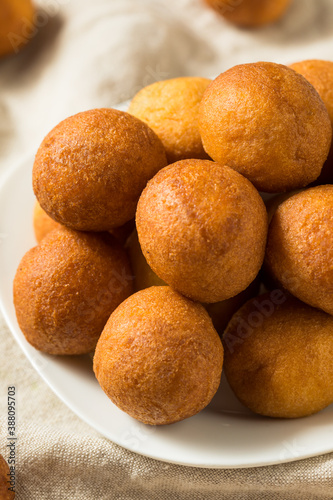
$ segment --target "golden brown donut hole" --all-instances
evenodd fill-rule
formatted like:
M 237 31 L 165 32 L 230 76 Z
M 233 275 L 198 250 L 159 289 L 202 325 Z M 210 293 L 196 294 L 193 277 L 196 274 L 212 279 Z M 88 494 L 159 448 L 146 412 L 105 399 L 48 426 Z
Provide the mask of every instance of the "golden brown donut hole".
M 181 77 L 153 83 L 139 91 L 130 103 L 129 112 L 149 125 L 161 139 L 166 151 L 168 163 L 172 163 L 182 159 L 194 158 L 205 159 L 209 158 L 203 148 L 198 126 L 198 119 L 199 107 L 203 94 L 211 80 L 198 77 Z
M 208 405 L 217 390 L 220 383 L 223 359 L 223 348 L 219 337 L 208 314 L 202 305 L 193 302 L 166 286 L 158 286 L 145 289 L 136 293 L 123 302 L 110 317 L 97 344 L 94 359 L 94 372 L 103 390 L 115 405 L 128 414 L 144 423 L 154 425 L 168 424 L 182 420 L 196 414 Z
M 46 137 L 38 150 L 33 168 L 33 185 L 35 194 L 42 208 L 57 222 L 77 230 L 88 231 L 106 231 L 123 225 L 134 217 L 138 199 L 147 182 L 158 170 L 166 165 L 166 157 L 162 143 L 153 131 L 145 124 L 130 114 L 113 109 L 96 109 L 77 114 L 65 120 L 55 127 Z
M 272 219 L 269 227 L 265 260 L 265 267 L 273 279 L 298 298 L 312 306 L 319 308 L 333 315 L 333 234 L 332 230 L 333 224 L 333 185 L 326 185 L 307 189 L 291 197 L 279 205 Z
M 48 234 L 39 245 L 28 251 L 21 260 L 14 281 L 14 302 L 18 323 L 28 342 L 38 349 L 47 353 L 67 355 L 88 353 L 94 349 L 105 324 L 113 310 L 133 292 L 132 273 L 126 253 L 116 240 L 110 241 L 110 236 L 107 243 L 104 237 L 96 234 L 79 232 L 63 227 Z
M 318 412 L 333 402 L 333 317 L 301 302 L 280 290 L 275 290 L 247 302 L 232 318 L 223 337 L 225 352 L 224 370 L 228 381 L 235 394 L 242 403 L 256 413 L 270 417 L 291 418 L 303 417 Z
M 236 66 L 218 76 L 209 86 L 205 92 L 200 106 L 199 127 L 204 147 L 213 160 L 229 166 L 245 176 L 261 191 L 275 193 L 305 187 L 319 177 L 331 145 L 332 129 L 328 113 L 322 100 L 312 85 L 301 75 L 286 66 L 267 62 L 260 62 Z
M 149 265 L 157 276 L 184 295 L 201 302 L 218 302 L 237 295 L 251 283 L 259 272 L 264 256 L 267 228 L 267 214 L 264 203 L 256 190 L 248 180 L 230 168 L 205 160 L 182 160 L 163 169 L 148 183 L 139 200 L 136 217 L 137 230 L 142 251 Z

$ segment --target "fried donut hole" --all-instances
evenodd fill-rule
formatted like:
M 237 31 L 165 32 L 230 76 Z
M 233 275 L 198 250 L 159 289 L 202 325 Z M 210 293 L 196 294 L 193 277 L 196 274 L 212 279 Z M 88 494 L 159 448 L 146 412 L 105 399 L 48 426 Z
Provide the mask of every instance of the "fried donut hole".
M 196 414 L 207 406 L 219 387 L 223 361 L 223 350 L 221 341 L 208 314 L 202 305 L 193 302 L 165 285 L 149 288 L 136 293 L 121 304 L 110 317 L 97 344 L 94 359 L 94 372 L 101 387 L 114 404 L 131 416 L 144 423 L 154 425 L 168 424 L 182 420 Z
M 295 296 L 313 307 L 317 307 L 333 315 L 333 186 L 326 185 L 307 189 L 289 198 L 278 207 L 271 221 L 269 228 L 265 261 L 265 268 L 273 279 Z
M 85 231 L 106 231 L 123 225 L 134 217 L 138 199 L 147 182 L 158 170 L 166 165 L 166 158 L 164 148 L 160 140 L 148 126 L 130 114 L 113 109 L 95 109 L 74 115 L 57 125 L 46 137 L 38 150 L 33 168 L 33 185 L 35 194 L 42 208 L 56 221 L 73 229 Z
M 126 253 L 116 240 L 106 242 L 105 238 L 99 235 L 74 231 L 64 227 L 49 233 L 40 244 L 27 252 L 22 259 L 14 280 L 14 302 L 18 323 L 28 342 L 37 349 L 50 354 L 66 355 L 87 353 L 93 350 L 108 318 L 115 308 L 133 292 L 131 270 Z
M 137 230 L 142 251 L 149 265 L 159 278 L 181 293 L 195 300 L 208 303 L 221 301 L 236 295 L 245 289 L 254 279 L 258 273 L 263 262 L 267 230 L 267 214 L 264 203 L 256 190 L 248 180 L 230 168 L 205 160 L 182 160 L 163 169 L 148 183 L 139 200 L 136 217 Z
M 279 290 L 275 290 L 248 302 L 234 315 L 227 328 L 223 338 L 225 349 L 224 369 L 228 381 L 235 394 L 242 403 L 254 412 L 268 417 L 291 418 L 304 417 L 318 412 L 333 402 L 333 317 L 319 310 L 305 304 Z
M 260 62 L 236 66 L 218 76 L 206 90 L 200 105 L 199 126 L 204 148 L 213 160 L 229 166 L 245 176 L 262 192 L 277 192 L 288 191 L 306 186 L 318 178 L 329 152 L 332 136 L 332 129 L 330 119 L 324 103 L 312 85 L 301 75 L 286 66 L 267 62 Z
M 209 158 L 203 148 L 198 126 L 198 119 L 199 107 L 203 94 L 211 80 L 198 77 L 181 77 L 153 83 L 139 91 L 130 103 L 129 112 L 149 125 L 161 139 L 166 151 L 168 164 L 183 159 L 194 158 L 205 159 Z

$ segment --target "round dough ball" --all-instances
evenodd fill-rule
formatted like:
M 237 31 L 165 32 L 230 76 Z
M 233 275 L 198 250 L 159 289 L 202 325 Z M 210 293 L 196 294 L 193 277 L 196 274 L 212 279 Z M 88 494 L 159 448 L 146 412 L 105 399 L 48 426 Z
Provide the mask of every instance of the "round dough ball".
M 161 139 L 166 151 L 168 164 L 183 159 L 194 158 L 205 159 L 209 158 L 203 148 L 198 126 L 198 119 L 199 107 L 203 94 L 211 80 L 198 77 L 182 77 L 156 82 L 142 89 L 133 99 L 129 107 L 129 112 L 149 125 Z
M 42 208 L 56 221 L 74 229 L 85 231 L 105 231 L 122 225 L 134 217 L 138 199 L 148 180 L 160 169 L 166 165 L 165 151 L 161 142 L 154 132 L 145 124 L 130 114 L 113 109 L 96 109 L 77 114 L 63 121 L 52 130 L 43 141 L 37 153 L 33 169 L 33 185 L 35 194 Z
M 55 229 L 58 229 L 62 227 L 61 225 L 48 216 L 46 212 L 41 208 L 41 207 L 37 200 L 34 207 L 33 216 L 33 224 L 35 236 L 38 243 L 40 243 L 43 238 L 49 233 Z
M 325 105 L 329 114 L 332 127 L 333 125 L 333 62 L 322 60 L 308 60 L 292 64 L 290 67 L 305 77 L 313 86 L 317 90 Z M 330 153 L 319 177 L 316 181 L 317 185 L 329 183 L 329 184 L 333 183 L 333 148 L 331 145 Z
M 267 192 L 278 192 L 296 189 L 306 186 L 319 176 L 331 146 L 332 129 L 328 113 L 323 102 L 318 94 L 305 78 L 286 66 L 264 62 L 236 66 L 218 76 L 206 90 L 200 106 L 199 126 L 204 147 L 208 154 L 216 161 L 235 169 L 249 179 L 259 190 Z
M 234 315 L 227 328 L 223 338 L 225 353 L 224 369 L 228 381 L 235 394 L 242 403 L 253 411 L 266 416 L 284 418 L 294 418 L 307 416 L 315 413 L 333 403 L 333 317 L 309 306 L 285 294 L 279 289 L 249 301 Z
M 13 487 L 9 482 L 10 480 L 10 470 L 8 464 L 1 454 L 0 456 L 0 496 L 1 500 L 13 500 L 15 497 L 15 492 L 8 489 L 8 488 Z
M 202 306 L 187 299 L 167 286 L 149 288 L 136 293 L 122 303 L 110 317 L 97 344 L 94 359 L 94 371 L 100 385 L 112 402 L 125 412 L 144 423 L 154 425 L 168 424 L 182 420 L 196 414 L 208 405 L 219 387 L 223 361 L 223 350 L 221 342 L 208 314 Z
M 27 252 L 21 261 L 14 280 L 14 302 L 18 323 L 28 342 L 38 349 L 47 353 L 63 355 L 80 354 L 92 351 L 110 315 L 117 306 L 133 292 L 132 274 L 126 253 L 114 239 L 111 245 L 102 236 L 74 231 L 64 227 L 48 234 L 40 244 Z
M 265 267 L 275 280 L 297 297 L 308 304 L 321 309 L 333 315 L 333 186 L 327 185 L 308 189 L 293 196 L 278 206 L 269 227 L 265 263 Z
M 0 57 L 8 55 L 12 53 L 16 53 L 24 46 L 28 43 L 32 35 L 31 34 L 33 27 L 33 21 L 35 10 L 32 4 L 31 0 L 0 0 Z
M 244 27 L 257 27 L 277 21 L 286 11 L 290 4 L 291 0 L 238 0 L 234 1 L 226 0 L 205 0 L 208 5 L 212 7 L 227 20 L 237 25 Z
M 205 160 L 182 160 L 163 169 L 148 183 L 139 200 L 136 217 L 137 230 L 142 250 L 149 265 L 157 275 L 169 285 L 190 298 L 202 302 L 216 302 L 227 299 L 241 292 L 254 280 L 263 262 L 267 230 L 267 215 L 264 203 L 256 190 L 248 180 L 230 168 Z

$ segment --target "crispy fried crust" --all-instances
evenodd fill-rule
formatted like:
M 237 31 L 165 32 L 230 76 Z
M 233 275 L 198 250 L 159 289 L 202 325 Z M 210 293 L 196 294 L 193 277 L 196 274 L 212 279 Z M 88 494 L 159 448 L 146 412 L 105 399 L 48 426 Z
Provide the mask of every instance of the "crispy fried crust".
M 146 289 L 136 293 L 120 305 L 112 315 L 106 325 L 97 345 L 94 358 L 94 371 L 101 386 L 113 403 L 128 414 L 142 422 L 153 425 L 169 424 L 189 417 L 199 412 L 209 403 L 216 392 L 220 382 L 223 359 L 223 350 L 221 342 L 208 314 L 202 306 L 187 299 L 168 287 L 160 286 Z

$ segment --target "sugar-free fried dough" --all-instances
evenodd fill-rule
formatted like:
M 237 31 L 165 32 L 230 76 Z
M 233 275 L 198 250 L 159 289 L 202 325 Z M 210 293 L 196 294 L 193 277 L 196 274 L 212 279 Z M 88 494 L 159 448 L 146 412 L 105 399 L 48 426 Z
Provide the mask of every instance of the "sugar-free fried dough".
M 94 359 L 94 368 L 95 374 L 102 388 L 114 404 L 122 410 L 142 422 L 153 425 L 170 424 L 194 415 L 206 407 L 216 392 L 220 383 L 223 359 L 223 350 L 221 342 L 208 314 L 202 306 L 187 299 L 168 287 L 160 286 L 146 289 L 136 293 L 121 304 L 110 317 L 97 344 Z
M 35 10 L 32 4 L 31 0 L 0 0 L 0 57 L 18 52 L 21 48 L 27 44 L 31 37 L 31 32 L 33 28 L 33 19 Z
M 265 264 L 266 269 L 276 281 L 301 300 L 328 313 L 333 315 L 333 186 L 327 185 L 308 189 L 298 193 L 279 205 L 273 217 L 269 227 Z
M 237 25 L 244 27 L 259 27 L 276 21 L 283 15 L 290 4 L 291 0 L 210 0 L 205 0 L 207 4 L 211 6 L 227 20 Z
M 169 285 L 190 298 L 203 302 L 217 302 L 231 297 L 241 292 L 253 281 L 259 271 L 263 260 L 267 229 L 267 213 L 263 202 L 257 191 L 249 181 L 230 168 L 205 160 L 184 160 L 164 168 L 148 183 L 139 200 L 136 217 L 137 230 L 143 253 L 149 265 L 157 275 Z
M 162 143 L 153 131 L 145 124 L 128 113 L 112 109 L 96 109 L 77 114 L 65 120 L 58 125 L 46 136 L 37 153 L 33 169 L 33 185 L 36 196 L 43 209 L 56 221 L 74 229 L 86 231 L 104 231 L 121 226 L 134 217 L 137 201 L 148 180 L 161 168 L 166 165 L 166 157 Z
M 216 161 L 229 166 L 244 175 L 261 191 L 272 192 L 288 191 L 306 186 L 319 177 L 331 145 L 332 131 L 330 119 L 324 103 L 312 85 L 301 75 L 286 66 L 265 62 L 237 65 L 214 79 L 205 92 L 200 107 L 199 127 L 205 151 Z
M 199 105 L 204 92 L 211 81 L 205 78 L 195 77 L 182 77 L 156 82 L 142 89 L 133 99 L 129 108 L 129 112 L 149 125 L 159 137 L 164 145 L 169 163 L 188 158 L 198 158 L 207 159 L 208 157 L 203 148 L 198 126 Z
M 19 325 L 27 340 L 37 349 L 52 354 L 83 354 L 93 350 L 107 320 L 115 308 L 132 293 L 132 279 L 130 266 L 125 251 L 114 239 L 112 244 L 99 235 L 74 231 L 66 228 L 53 231 L 37 246 L 28 251 L 22 259 L 14 280 L 14 304 Z
M 248 302 L 234 315 L 227 328 L 223 338 L 225 349 L 224 369 L 229 383 L 239 400 L 254 412 L 270 417 L 291 418 L 303 417 L 317 412 L 333 403 L 333 317 L 276 290 Z

